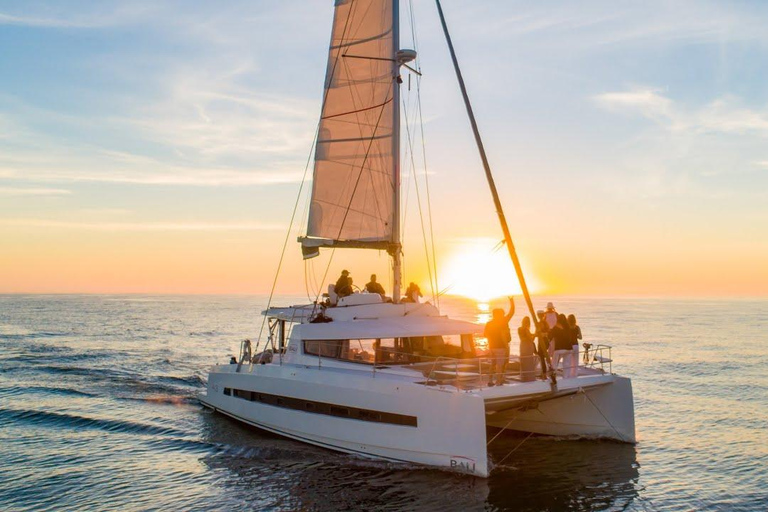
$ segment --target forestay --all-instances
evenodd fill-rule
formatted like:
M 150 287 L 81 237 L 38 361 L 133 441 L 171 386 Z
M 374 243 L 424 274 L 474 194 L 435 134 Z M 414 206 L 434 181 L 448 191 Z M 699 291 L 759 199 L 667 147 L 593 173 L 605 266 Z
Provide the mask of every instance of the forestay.
M 339 246 L 389 249 L 394 241 L 394 210 L 393 203 L 396 186 L 394 174 L 395 132 L 394 93 L 396 69 L 393 35 L 393 0 L 336 0 L 335 11 L 325 84 L 324 98 L 316 148 L 313 184 L 306 238 L 301 239 L 305 259 L 317 256 L 319 246 Z

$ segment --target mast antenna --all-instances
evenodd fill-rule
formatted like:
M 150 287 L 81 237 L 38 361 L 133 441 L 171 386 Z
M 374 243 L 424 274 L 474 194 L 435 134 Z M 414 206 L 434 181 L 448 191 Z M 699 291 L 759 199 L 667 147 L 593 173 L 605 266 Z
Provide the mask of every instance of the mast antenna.
M 467 112 L 492 196 L 497 214 L 504 236 L 504 240 L 515 269 L 519 283 L 530 313 L 533 324 L 538 328 L 538 321 L 517 253 L 514 246 L 495 183 L 473 111 L 447 26 L 441 5 L 440 0 L 435 0 L 443 30 L 464 101 Z

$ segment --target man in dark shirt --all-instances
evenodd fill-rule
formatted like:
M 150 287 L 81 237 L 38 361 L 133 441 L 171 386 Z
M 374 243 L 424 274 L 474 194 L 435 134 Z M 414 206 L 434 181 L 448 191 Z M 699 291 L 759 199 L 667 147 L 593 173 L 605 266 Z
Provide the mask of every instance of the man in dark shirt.
M 509 312 L 505 315 L 502 309 L 494 309 L 492 313 L 492 318 L 486 325 L 484 331 L 484 336 L 486 337 L 492 360 L 491 377 L 488 386 L 495 386 L 494 376 L 500 385 L 504 383 L 504 371 L 509 358 L 509 343 L 511 340 L 511 335 L 509 327 L 509 323 L 515 311 L 515 307 L 513 298 L 509 296 L 510 307 Z
M 370 282 L 365 285 L 365 290 L 369 293 L 378 293 L 384 299 L 386 293 L 382 285 L 377 282 L 377 277 L 374 273 L 371 277 Z
M 343 270 L 335 285 L 335 292 L 339 298 L 345 297 L 350 295 L 353 293 L 352 286 L 352 281 L 349 275 L 349 271 Z

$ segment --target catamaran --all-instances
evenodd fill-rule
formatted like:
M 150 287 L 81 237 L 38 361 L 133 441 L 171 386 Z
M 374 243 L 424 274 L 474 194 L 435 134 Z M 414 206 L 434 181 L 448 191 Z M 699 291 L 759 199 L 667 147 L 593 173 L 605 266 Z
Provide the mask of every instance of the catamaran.
M 340 298 L 331 284 L 325 299 L 309 304 L 281 307 L 269 306 L 264 313 L 269 333 L 259 353 L 245 340 L 239 359 L 211 368 L 206 390 L 198 397 L 203 406 L 260 429 L 322 447 L 365 457 L 435 466 L 487 478 L 493 465 L 487 452 L 491 427 L 555 436 L 579 436 L 635 443 L 634 411 L 631 381 L 612 372 L 610 346 L 595 347 L 576 372 L 535 379 L 521 378 L 519 357 L 511 356 L 505 384 L 490 386 L 491 361 L 478 345 L 483 326 L 446 317 L 434 304 L 401 301 L 402 258 L 400 202 L 400 93 L 402 68 L 419 73 L 412 65 L 417 52 L 400 48 L 399 0 L 336 0 L 319 128 L 316 140 L 312 187 L 306 235 L 298 239 L 305 259 L 315 257 L 324 248 L 384 249 L 391 256 L 393 280 L 392 300 L 377 293 L 355 293 Z M 505 218 L 439 0 L 435 2 L 501 226 L 501 230 L 534 324 L 537 318 Z

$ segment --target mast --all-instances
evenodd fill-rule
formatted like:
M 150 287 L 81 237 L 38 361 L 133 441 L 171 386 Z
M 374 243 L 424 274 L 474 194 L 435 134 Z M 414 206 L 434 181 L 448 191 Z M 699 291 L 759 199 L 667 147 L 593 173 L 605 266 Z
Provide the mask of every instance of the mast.
M 441 5 L 440 0 L 436 0 L 437 7 L 442 27 L 448 46 L 467 112 L 492 196 L 497 214 L 503 233 L 505 243 L 512 261 L 526 302 L 534 325 L 538 328 L 538 321 L 522 270 L 520 262 L 515 249 L 494 180 L 470 101 L 447 26 Z
M 393 172 L 394 182 L 393 205 L 393 245 L 391 249 L 391 255 L 393 259 L 393 294 L 392 298 L 394 303 L 400 303 L 402 280 L 402 259 L 400 201 L 400 184 L 401 180 L 400 157 L 400 91 L 399 87 L 400 79 L 400 64 L 397 60 L 399 48 L 399 0 L 392 0 L 393 13 L 392 42 L 392 57 L 395 61 L 393 81 L 393 101 L 394 105 L 393 120 Z

